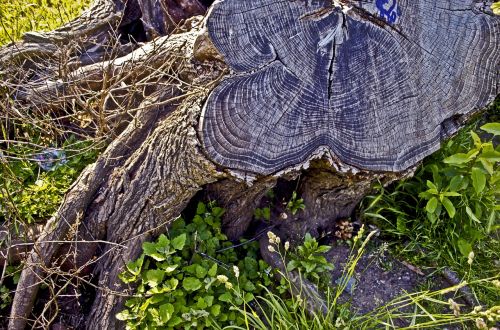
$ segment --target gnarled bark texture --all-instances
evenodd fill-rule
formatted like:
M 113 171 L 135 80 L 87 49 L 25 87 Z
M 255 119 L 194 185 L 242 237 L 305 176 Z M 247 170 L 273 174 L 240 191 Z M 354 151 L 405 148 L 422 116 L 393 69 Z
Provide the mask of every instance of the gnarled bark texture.
M 297 190 L 304 199 L 306 211 L 293 216 L 280 205 L 271 223 L 286 237 L 294 239 L 306 232 L 316 233 L 333 228 L 336 220 L 349 217 L 358 201 L 368 192 L 373 182 L 388 182 L 411 174 L 411 168 L 439 147 L 440 140 L 457 130 L 465 117 L 488 104 L 498 92 L 496 71 L 499 60 L 500 21 L 491 16 L 484 2 L 456 0 L 340 1 L 227 0 L 215 3 L 206 23 L 190 16 L 202 14 L 212 1 L 184 0 L 97 0 L 89 11 L 65 27 L 46 34 L 27 34 L 23 42 L 1 48 L 2 71 L 9 72 L 11 63 L 31 73 L 18 76 L 24 87 L 8 89 L 15 101 L 43 109 L 75 101 L 69 94 L 84 90 L 107 94 L 98 108 L 113 118 L 127 118 L 126 128 L 117 124 L 111 129 L 116 137 L 95 164 L 85 169 L 66 196 L 58 212 L 50 219 L 25 263 L 12 308 L 10 330 L 40 325 L 31 313 L 39 286 L 46 280 L 48 270 L 63 267 L 55 260 L 60 251 L 74 251 L 73 273 L 77 276 L 92 263 L 94 276 L 98 278 L 97 293 L 85 323 L 87 329 L 116 329 L 124 326 L 114 318 L 127 296 L 117 277 L 127 261 L 137 258 L 142 243 L 165 230 L 198 191 L 204 189 L 228 209 L 222 223 L 229 236 L 236 239 L 247 229 L 260 199 L 280 180 L 298 180 Z M 62 74 L 54 64 L 62 51 L 70 60 Z M 78 47 L 64 45 L 76 40 Z

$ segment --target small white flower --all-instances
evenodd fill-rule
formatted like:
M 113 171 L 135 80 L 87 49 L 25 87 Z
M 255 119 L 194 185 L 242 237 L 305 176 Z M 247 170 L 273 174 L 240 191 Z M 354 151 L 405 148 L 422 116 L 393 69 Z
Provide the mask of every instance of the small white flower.
M 289 241 L 286 241 L 284 245 L 286 251 L 288 251 L 290 246 L 290 245 Z
M 217 275 L 217 280 L 218 280 L 222 283 L 227 283 L 228 281 L 228 277 L 224 275 Z
M 238 267 L 234 265 L 233 267 L 233 271 L 235 275 L 236 278 L 239 278 L 239 269 Z
M 233 287 L 232 283 L 228 282 L 226 282 L 225 285 L 226 289 L 230 290 L 230 289 L 234 288 Z
M 460 314 L 460 305 L 456 303 L 453 299 L 450 298 L 448 301 L 449 305 L 450 305 L 450 309 L 453 310 L 455 317 L 458 317 Z
M 270 243 L 275 243 L 276 237 L 276 236 L 273 232 L 269 231 L 268 230 L 267 235 L 269 239 Z
M 276 244 L 280 244 L 281 240 L 280 241 L 280 237 L 276 236 L 275 238 L 275 242 Z
M 276 252 L 276 251 L 273 246 L 269 245 L 268 248 L 269 251 L 272 252 Z
M 473 251 L 471 251 L 468 256 L 468 261 L 467 261 L 470 266 L 473 262 L 473 258 L 474 260 L 475 255 Z
M 482 318 L 477 318 L 476 321 L 476 325 L 477 329 L 486 329 L 488 328 L 486 323 L 485 322 Z

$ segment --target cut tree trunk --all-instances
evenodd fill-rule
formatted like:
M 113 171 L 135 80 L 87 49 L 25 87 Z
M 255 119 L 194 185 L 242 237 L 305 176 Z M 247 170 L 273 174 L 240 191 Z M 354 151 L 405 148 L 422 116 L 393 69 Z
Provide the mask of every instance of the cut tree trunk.
M 78 90 L 84 103 L 86 91 L 108 91 L 100 106 L 111 111 L 124 108 L 132 118 L 124 130 L 118 124 L 113 129 L 116 137 L 95 163 L 86 168 L 71 188 L 56 214 L 51 218 L 25 262 L 12 307 L 9 330 L 44 325 L 32 311 L 39 287 L 53 271 L 68 264 L 58 261 L 62 251 L 71 251 L 72 274 L 78 278 L 90 265 L 97 280 L 96 296 L 85 323 L 87 329 L 111 329 L 124 328 L 114 315 L 121 310 L 127 294 L 118 277 L 126 262 L 139 256 L 142 243 L 165 231 L 170 221 L 178 216 L 197 192 L 203 189 L 227 208 L 223 228 L 235 240 L 248 229 L 254 209 L 266 192 L 280 181 L 298 180 L 297 190 L 304 200 L 306 211 L 293 215 L 280 206 L 284 216 L 273 222 L 283 236 L 297 241 L 305 232 L 317 233 L 332 229 L 336 221 L 351 216 L 356 205 L 376 181 L 386 183 L 409 175 L 422 159 L 438 149 L 441 141 L 455 132 L 470 115 L 485 107 L 497 95 L 500 25 L 486 3 L 472 0 L 326 1 L 224 0 L 211 5 L 205 20 L 190 17 L 204 13 L 212 1 L 184 0 L 98 0 L 86 14 L 61 29 L 43 34 L 27 34 L 22 42 L 0 49 L 1 71 L 14 73 L 23 86 L 6 88 L 16 103 L 49 109 L 55 104 L 70 104 Z M 62 52 L 71 60 L 64 75 L 53 66 Z

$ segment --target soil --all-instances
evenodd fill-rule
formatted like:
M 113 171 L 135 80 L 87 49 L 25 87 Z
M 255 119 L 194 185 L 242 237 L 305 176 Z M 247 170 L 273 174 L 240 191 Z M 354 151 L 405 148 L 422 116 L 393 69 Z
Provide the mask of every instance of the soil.
M 419 274 L 394 258 L 385 250 L 383 241 L 374 241 L 368 247 L 368 251 L 366 251 L 357 264 L 354 276 L 349 281 L 348 286 L 343 294 L 343 301 L 351 300 L 353 311 L 364 314 L 387 303 L 406 292 L 414 292 L 419 290 L 419 285 L 422 285 L 427 280 L 425 275 Z M 332 273 L 332 285 L 336 285 L 341 278 L 350 253 L 351 248 L 346 243 L 339 241 L 327 254 L 326 258 L 336 266 Z
M 432 291 L 452 286 L 444 278 L 436 274 L 429 274 L 414 266 L 391 256 L 386 243 L 379 239 L 375 238 L 368 245 L 363 255 L 357 264 L 353 278 L 349 279 L 349 284 L 340 298 L 340 302 L 350 302 L 352 313 L 364 314 L 387 304 L 405 293 L 411 293 L 426 290 L 430 287 Z M 325 257 L 334 264 L 335 268 L 332 272 L 332 286 L 337 285 L 342 277 L 342 272 L 346 265 L 351 249 L 345 241 L 338 240 L 329 243 L 332 247 Z M 467 305 L 455 294 L 452 298 L 460 304 Z M 461 327 L 447 326 L 442 329 L 459 329 Z M 448 314 L 451 310 L 442 310 Z M 412 312 L 413 309 L 404 312 Z

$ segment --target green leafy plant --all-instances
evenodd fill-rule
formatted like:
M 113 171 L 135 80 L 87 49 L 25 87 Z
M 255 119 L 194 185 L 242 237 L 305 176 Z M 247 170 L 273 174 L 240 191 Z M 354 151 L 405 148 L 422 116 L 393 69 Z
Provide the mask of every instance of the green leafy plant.
M 20 276 L 20 270 L 21 270 L 20 266 L 6 265 L 5 267 L 5 271 L 0 282 L 0 309 L 4 309 L 10 306 L 12 302 L 13 293 L 16 291 L 11 288 L 16 286 L 19 280 Z M 5 283 L 8 281 L 9 283 Z
M 99 152 L 93 145 L 91 141 L 77 141 L 75 137 L 71 137 L 63 143 L 62 147 L 57 149 L 60 159 L 55 159 L 51 161 L 36 160 L 36 156 L 43 154 L 43 151 L 33 149 L 31 146 L 22 144 L 12 144 L 11 148 L 4 152 L 8 155 L 16 155 L 16 160 L 0 162 L 4 179 L 0 183 L 0 220 L 7 220 L 4 216 L 15 215 L 15 220 L 27 223 L 44 220 L 52 215 L 57 209 L 63 197 L 67 190 L 82 170 L 86 166 L 95 160 Z M 47 169 L 42 169 L 43 165 Z
M 412 293 L 405 293 L 391 301 L 371 311 L 361 314 L 352 313 L 349 303 L 339 303 L 339 297 L 348 287 L 348 279 L 354 275 L 356 266 L 365 252 L 368 244 L 376 232 L 372 230 L 363 240 L 364 226 L 353 239 L 348 259 L 343 269 L 340 283 L 334 288 L 329 287 L 325 290 L 327 310 L 323 312 L 313 311 L 300 295 L 293 295 L 292 283 L 285 281 L 289 296 L 266 288 L 263 295 L 256 296 L 252 304 L 245 303 L 241 306 L 233 306 L 234 310 L 243 315 L 247 322 L 243 325 L 222 327 L 218 324 L 213 325 L 215 329 L 237 329 L 242 330 L 259 329 L 294 329 L 298 330 L 307 329 L 321 330 L 332 329 L 364 329 L 368 330 L 380 328 L 389 329 L 412 329 L 435 328 L 451 325 L 461 325 L 467 328 L 489 329 L 500 317 L 500 306 L 477 306 L 464 312 L 459 304 L 452 299 L 445 298 L 446 294 L 455 293 L 461 288 L 467 285 L 492 285 L 500 290 L 500 283 L 498 276 L 471 282 L 463 282 L 454 286 L 434 291 L 428 290 Z M 286 248 L 284 252 L 278 248 L 279 242 L 274 241 L 274 253 L 279 253 L 282 259 L 289 255 Z
M 303 210 L 305 209 L 305 205 L 303 200 L 302 198 L 298 198 L 296 191 L 293 191 L 291 199 L 290 199 L 286 205 L 286 207 L 294 216 L 299 210 Z
M 127 264 L 126 269 L 120 276 L 122 282 L 138 284 L 135 296 L 126 302 L 126 309 L 118 314 L 117 318 L 126 322 L 128 329 L 137 329 L 162 327 L 171 328 L 199 329 L 217 324 L 233 325 L 244 324 L 245 319 L 229 307 L 240 306 L 253 300 L 255 294 L 262 292 L 262 287 L 268 287 L 271 283 L 269 266 L 258 257 L 258 246 L 256 242 L 247 242 L 236 249 L 220 230 L 220 218 L 225 211 L 211 203 L 207 205 L 199 202 L 196 214 L 189 224 L 181 218 L 173 223 L 168 235 L 163 234 L 154 242 L 148 242 L 143 244 L 143 254 L 136 260 Z
M 295 251 L 288 254 L 287 256 L 290 260 L 287 264 L 287 271 L 291 271 L 298 270 L 306 278 L 316 283 L 319 283 L 321 279 L 324 279 L 325 275 L 335 267 L 325 259 L 324 253 L 328 252 L 331 248 L 330 246 L 320 245 L 314 237 L 312 237 L 308 232 L 305 236 L 303 244 L 298 246 Z M 323 283 L 329 283 L 328 279 Z
M 433 224 L 440 219 L 444 221 L 441 210 L 443 206 L 449 218 L 453 218 L 459 213 L 458 221 L 464 228 L 468 228 L 468 233 L 464 233 L 457 241 L 457 245 L 461 253 L 466 257 L 472 250 L 472 244 L 480 237 L 477 227 L 483 227 L 487 235 L 498 228 L 496 221 L 499 209 L 497 202 L 499 195 L 497 187 L 500 177 L 497 164 L 500 160 L 500 152 L 494 148 L 492 141 L 482 141 L 476 132 L 470 131 L 473 143 L 466 152 L 458 152 L 446 157 L 443 161 L 444 165 L 430 164 L 425 168 L 432 173 L 432 181 L 427 180 L 426 184 L 429 189 L 419 194 L 420 197 L 427 201 L 425 208 L 428 218 Z M 481 129 L 496 136 L 500 134 L 500 123 L 490 123 L 481 127 Z
M 268 221 L 270 220 L 271 214 L 270 207 L 265 207 L 263 208 L 256 208 L 254 211 L 254 215 L 255 219 L 260 220 L 264 220 Z
M 379 186 L 379 194 L 366 197 L 362 204 L 362 212 L 364 219 L 378 225 L 386 237 L 394 235 L 404 240 L 400 243 L 393 243 L 394 250 L 416 264 L 448 266 L 470 279 L 486 278 L 495 275 L 495 269 L 489 266 L 491 261 L 500 258 L 500 249 L 498 249 L 499 209 L 498 201 L 500 196 L 498 187 L 500 175 L 498 166 L 500 159 L 500 148 L 497 143 L 500 131 L 500 123 L 489 123 L 476 130 L 463 131 L 444 145 L 441 151 L 427 158 L 411 179 L 400 181 L 387 188 Z M 495 293 L 488 287 L 476 287 L 477 293 L 485 302 L 495 298 Z M 472 265 L 468 263 L 471 252 L 476 256 Z M 473 282 L 479 285 L 484 282 Z

